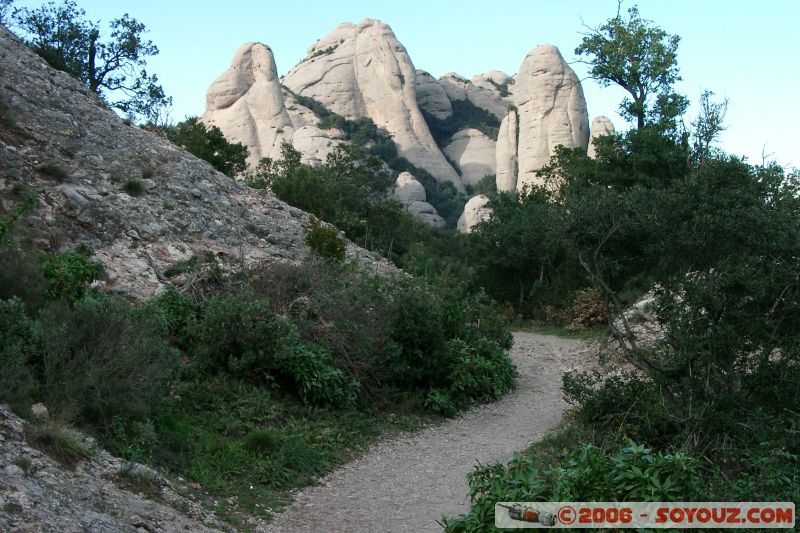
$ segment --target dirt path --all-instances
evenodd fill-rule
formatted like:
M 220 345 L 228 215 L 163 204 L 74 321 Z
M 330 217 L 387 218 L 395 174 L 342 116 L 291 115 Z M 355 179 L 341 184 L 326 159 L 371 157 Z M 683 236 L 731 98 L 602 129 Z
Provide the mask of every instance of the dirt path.
M 571 368 L 588 366 L 590 349 L 588 342 L 531 333 L 514 333 L 514 345 L 511 354 L 520 372 L 517 390 L 496 403 L 479 407 L 442 425 L 425 429 L 417 433 L 378 443 L 361 458 L 332 473 L 319 484 L 298 494 L 295 503 L 276 519 L 267 531 L 347 531 L 441 531 L 436 521 L 444 514 L 452 516 L 469 510 L 467 476 L 477 461 L 483 464 L 509 460 L 514 452 L 525 448 L 558 423 L 565 408 L 560 389 L 562 373 Z

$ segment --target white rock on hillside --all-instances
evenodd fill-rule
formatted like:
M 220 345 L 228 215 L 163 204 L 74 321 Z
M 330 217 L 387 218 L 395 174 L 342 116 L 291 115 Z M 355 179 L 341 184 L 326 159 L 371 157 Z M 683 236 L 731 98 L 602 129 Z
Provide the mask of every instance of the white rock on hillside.
M 568 147 L 588 147 L 589 134 L 588 113 L 580 81 L 575 73 L 566 63 L 557 48 L 552 45 L 541 45 L 530 51 L 523 62 L 515 82 L 514 99 L 519 112 L 519 143 L 518 150 L 519 172 L 517 183 L 518 190 L 529 184 L 542 184 L 542 180 L 536 174 L 548 161 L 556 146 L 561 145 Z
M 308 108 L 300 104 L 292 94 L 284 88 L 283 88 L 282 92 L 287 112 L 293 125 L 296 130 L 304 126 L 317 126 L 320 120 L 315 113 Z
M 414 176 L 407 172 L 402 172 L 397 179 L 392 193 L 393 198 L 404 204 L 409 214 L 416 219 L 436 227 L 443 227 L 446 221 L 441 217 L 433 206 L 427 202 L 426 192 L 424 187 Z
M 412 201 L 419 201 L 423 202 L 427 201 L 425 187 L 411 174 L 407 172 L 401 172 L 395 183 L 393 194 L 394 199 L 404 203 Z
M 462 181 L 466 184 L 474 185 L 481 181 L 486 175 L 495 175 L 496 163 L 495 157 L 496 147 L 496 142 L 477 129 L 468 128 L 458 131 L 451 137 L 450 141 L 443 151 L 456 165 L 461 174 Z
M 337 145 L 342 143 L 343 141 L 331 138 L 328 132 L 315 126 L 303 126 L 296 131 L 292 140 L 293 147 L 300 152 L 302 157 L 302 162 L 314 166 L 318 166 L 325 162 L 328 155 L 333 152 Z
M 516 111 L 512 110 L 508 114 L 503 120 L 500 127 L 496 147 L 496 182 L 497 190 L 501 192 L 509 192 L 516 189 L 518 163 L 517 158 L 517 147 L 518 121 Z
M 241 46 L 235 54 L 229 68 L 212 83 L 207 92 L 206 101 L 206 111 L 200 119 L 206 124 L 218 126 L 226 138 L 243 143 L 249 150 L 248 164 L 254 165 L 263 157 L 277 158 L 280 154 L 280 145 L 283 140 L 290 140 L 294 132 L 292 122 L 285 108 L 273 54 L 270 48 L 264 44 L 248 42 Z
M 425 71 L 416 69 L 416 97 L 419 107 L 439 119 L 445 119 L 452 115 L 452 104 L 444 89 L 435 78 Z
M 596 150 L 593 142 L 597 137 L 615 134 L 615 129 L 613 123 L 605 116 L 598 116 L 593 119 L 591 126 L 591 131 L 589 145 L 587 149 L 587 155 L 591 158 L 596 158 Z
M 415 165 L 426 170 L 439 180 L 452 182 L 458 190 L 464 191 L 463 183 L 436 146 L 416 102 L 415 69 L 405 49 L 397 39 L 389 26 L 377 20 L 365 19 L 357 25 L 347 23 L 341 24 L 309 49 L 309 56 L 291 70 L 284 78 L 284 84 L 297 94 L 314 98 L 331 110 L 348 118 L 368 117 L 392 136 L 398 148 L 399 153 Z
M 451 101 L 460 100 L 469 100 L 472 104 L 489 112 L 495 115 L 498 119 L 502 119 L 507 113 L 510 105 L 502 98 L 498 89 L 493 85 L 482 75 L 477 76 L 472 80 L 478 80 L 481 85 L 477 85 L 471 81 L 455 73 L 447 73 L 438 81 Z
M 481 194 L 471 198 L 466 204 L 464 210 L 457 223 L 457 230 L 463 233 L 470 233 L 475 225 L 482 221 L 486 220 L 491 216 L 492 210 L 487 205 L 490 201 L 487 196 Z

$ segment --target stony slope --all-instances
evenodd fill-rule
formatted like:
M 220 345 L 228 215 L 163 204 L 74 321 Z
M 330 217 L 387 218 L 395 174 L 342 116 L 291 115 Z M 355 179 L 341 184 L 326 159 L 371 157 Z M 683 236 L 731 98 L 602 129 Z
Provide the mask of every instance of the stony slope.
M 83 531 L 117 533 L 192 531 L 234 531 L 230 527 L 187 495 L 191 492 L 190 486 L 175 486 L 152 469 L 121 460 L 96 447 L 92 440 L 77 433 L 72 434 L 92 455 L 72 466 L 65 466 L 34 447 L 26 438 L 23 421 L 0 405 L 0 532 L 29 531 L 54 533 Z
M 213 169 L 210 165 L 152 133 L 127 125 L 98 98 L 66 74 L 51 69 L 4 28 L 0 27 L 0 116 L 0 215 L 10 212 L 21 199 L 25 188 L 37 196 L 40 206 L 19 228 L 27 247 L 44 250 L 57 250 L 85 242 L 95 250 L 95 258 L 104 264 L 108 273 L 105 288 L 141 299 L 155 293 L 164 283 L 163 272 L 170 266 L 194 256 L 211 258 L 225 271 L 233 271 L 260 262 L 281 260 L 300 261 L 310 253 L 303 240 L 310 221 L 309 215 L 259 191 L 253 190 Z M 349 243 L 347 256 L 377 270 L 391 267 L 384 261 L 377 261 L 366 251 Z M 123 188 L 130 179 L 142 179 L 146 190 L 141 196 L 130 196 Z

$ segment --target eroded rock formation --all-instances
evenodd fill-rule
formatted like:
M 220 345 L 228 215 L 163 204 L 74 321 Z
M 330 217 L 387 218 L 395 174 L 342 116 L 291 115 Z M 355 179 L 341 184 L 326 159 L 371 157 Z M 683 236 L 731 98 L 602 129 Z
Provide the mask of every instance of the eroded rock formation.
M 615 133 L 615 129 L 610 119 L 604 116 L 597 116 L 592 120 L 589 145 L 587 149 L 587 155 L 591 158 L 596 158 L 596 150 L 593 142 L 595 138 Z
M 424 187 L 414 176 L 407 172 L 402 172 L 396 180 L 393 192 L 393 198 L 404 204 L 409 214 L 416 219 L 435 227 L 444 227 L 445 221 L 431 204 L 427 202 L 427 195 Z
M 277 158 L 280 154 L 280 145 L 283 140 L 290 140 L 294 133 L 294 127 L 285 107 L 273 53 L 265 44 L 249 42 L 241 46 L 236 52 L 229 68 L 214 81 L 208 89 L 206 99 L 206 113 L 200 118 L 204 123 L 217 126 L 228 139 L 243 143 L 249 150 L 248 164 L 254 165 L 263 157 Z
M 518 125 L 517 112 L 513 110 L 502 120 L 496 145 L 496 185 L 499 192 L 509 192 L 516 189 L 518 164 L 517 155 L 517 147 Z
M 419 107 L 438 119 L 445 119 L 452 115 L 453 110 L 451 102 L 444 89 L 438 81 L 426 71 L 417 69 L 416 72 L 416 97 Z
M 449 143 L 443 150 L 450 160 L 454 162 L 461 174 L 462 181 L 466 184 L 475 185 L 488 175 L 494 175 L 496 166 L 496 142 L 477 129 L 469 128 L 457 131 L 451 138 Z
M 542 180 L 537 175 L 537 171 L 547 163 L 556 146 L 561 145 L 568 147 L 587 147 L 589 136 L 588 111 L 580 82 L 575 73 L 566 63 L 557 48 L 552 45 L 541 45 L 531 50 L 523 62 L 515 82 L 514 98 L 519 114 L 519 136 L 517 153 L 519 169 L 516 187 L 519 191 L 527 184 L 542 184 Z
M 457 230 L 463 233 L 470 233 L 475 225 L 482 221 L 486 220 L 491 216 L 492 210 L 487 205 L 490 201 L 487 196 L 481 194 L 471 198 L 466 204 L 464 210 L 457 223 Z
M 309 56 L 285 75 L 284 84 L 297 94 L 314 98 L 331 110 L 348 118 L 368 117 L 392 136 L 400 154 L 417 166 L 426 170 L 438 179 L 452 182 L 458 190 L 464 190 L 462 181 L 437 147 L 423 118 L 416 101 L 416 77 L 413 65 L 404 47 L 397 39 L 389 26 L 377 20 L 365 19 L 357 25 L 348 23 L 341 24 L 309 49 Z

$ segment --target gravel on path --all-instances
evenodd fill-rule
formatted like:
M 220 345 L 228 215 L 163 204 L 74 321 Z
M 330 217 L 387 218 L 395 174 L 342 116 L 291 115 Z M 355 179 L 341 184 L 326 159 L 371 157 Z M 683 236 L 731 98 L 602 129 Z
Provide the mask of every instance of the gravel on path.
M 335 471 L 314 486 L 296 494 L 296 501 L 269 525 L 265 531 L 308 532 L 441 531 L 438 521 L 443 515 L 456 516 L 469 510 L 467 477 L 478 461 L 482 464 L 510 460 L 514 452 L 525 449 L 559 423 L 567 405 L 562 398 L 561 376 L 568 369 L 590 367 L 592 349 L 587 341 L 516 331 L 511 355 L 519 370 L 518 389 L 497 402 L 475 408 L 448 422 L 396 438 L 380 441 L 361 457 Z

